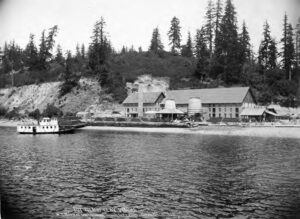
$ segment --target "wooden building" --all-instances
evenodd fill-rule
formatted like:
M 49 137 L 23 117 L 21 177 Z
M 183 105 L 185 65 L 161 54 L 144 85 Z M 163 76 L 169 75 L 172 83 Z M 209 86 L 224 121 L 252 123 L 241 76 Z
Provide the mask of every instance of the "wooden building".
M 164 109 L 164 105 L 167 99 L 171 99 L 175 101 L 176 105 L 176 109 L 180 110 L 187 114 L 189 101 L 192 98 L 200 98 L 202 105 L 202 109 L 203 115 L 205 119 L 214 118 L 239 118 L 241 113 L 242 109 L 247 108 L 251 108 L 256 105 L 256 101 L 254 95 L 249 87 L 232 87 L 230 88 L 219 88 L 197 89 L 175 90 L 170 90 L 164 93 L 163 92 L 147 93 L 143 93 L 143 112 L 152 111 L 158 111 Z M 131 93 L 126 99 L 123 103 L 127 116 L 138 116 L 138 93 Z
M 125 115 L 128 117 L 134 117 L 143 116 L 143 115 L 139 115 L 140 111 L 144 114 L 147 112 L 152 111 L 157 111 L 161 110 L 161 106 L 160 105 L 164 98 L 165 98 L 165 94 L 162 92 L 148 92 L 144 93 L 134 92 L 136 93 L 131 93 L 123 102 L 123 106 L 125 111 Z M 142 108 L 141 110 L 138 108 Z

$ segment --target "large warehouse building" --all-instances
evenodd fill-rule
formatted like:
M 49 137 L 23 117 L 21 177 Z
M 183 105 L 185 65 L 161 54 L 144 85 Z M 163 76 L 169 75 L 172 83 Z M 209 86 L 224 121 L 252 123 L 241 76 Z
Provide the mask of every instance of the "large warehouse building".
M 144 93 L 138 92 L 130 94 L 123 102 L 123 106 L 127 117 L 142 117 L 148 112 L 158 112 L 163 109 L 166 101 L 171 100 L 175 101 L 176 108 L 184 113 L 188 113 L 189 101 L 193 98 L 197 98 L 201 100 L 202 106 L 201 104 L 202 110 L 201 111 L 206 119 L 213 118 L 239 118 L 241 111 L 245 108 L 251 108 L 256 105 L 256 101 L 254 95 L 249 87 L 234 87 L 230 88 L 220 88 L 198 89 L 176 90 L 172 90 L 165 92 L 152 92 Z

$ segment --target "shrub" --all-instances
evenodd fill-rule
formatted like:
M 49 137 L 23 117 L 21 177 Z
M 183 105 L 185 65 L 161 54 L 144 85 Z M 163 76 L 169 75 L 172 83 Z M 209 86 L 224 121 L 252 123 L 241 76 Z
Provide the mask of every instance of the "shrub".
M 108 118 L 104 118 L 104 121 L 115 121 L 115 119 L 110 117 L 106 117 Z
M 39 110 L 40 109 L 35 109 L 35 110 L 29 113 L 28 116 L 33 118 L 37 120 L 40 118 L 41 114 Z
M 137 118 L 132 118 L 131 121 L 134 122 L 141 122 L 141 119 Z
M 64 115 L 64 117 L 76 117 L 76 113 L 72 112 L 66 112 Z
M 125 81 L 121 74 L 119 73 L 111 74 L 106 85 L 107 91 L 108 93 L 112 94 L 113 97 L 115 101 L 117 101 L 120 103 L 124 101 L 127 96 L 127 93 Z
M 104 119 L 99 117 L 97 117 L 96 116 L 95 121 L 104 121 Z
M 8 109 L 3 106 L 0 106 L 0 116 L 5 116 L 6 115 L 8 110 L 6 110 Z
M 46 117 L 61 117 L 63 114 L 61 110 L 53 105 L 54 104 L 48 104 L 45 110 L 44 110 L 42 115 Z
M 65 95 L 70 92 L 71 92 L 72 89 L 78 85 L 77 81 L 68 81 L 64 82 L 63 84 L 61 84 L 59 93 L 59 97 L 61 97 Z
M 5 115 L 6 118 L 11 119 L 20 118 L 20 115 L 16 109 L 14 109 L 10 111 Z
M 125 118 L 117 118 L 118 123 L 119 122 L 123 122 L 128 120 Z
M 159 122 L 161 120 L 158 118 L 151 118 L 150 121 L 153 122 Z

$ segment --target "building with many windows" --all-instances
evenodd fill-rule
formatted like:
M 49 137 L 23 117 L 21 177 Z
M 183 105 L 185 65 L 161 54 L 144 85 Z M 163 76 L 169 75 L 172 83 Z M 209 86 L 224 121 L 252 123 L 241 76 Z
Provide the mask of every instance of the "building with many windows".
M 187 113 L 188 109 L 189 101 L 192 98 L 200 98 L 202 105 L 202 109 L 201 111 L 205 119 L 214 118 L 239 118 L 241 111 L 245 108 L 251 108 L 256 105 L 256 101 L 254 95 L 249 87 L 233 87 L 229 88 L 219 88 L 197 89 L 175 90 L 170 90 L 166 92 L 155 92 L 147 93 L 139 94 L 144 97 L 140 99 L 138 93 L 133 93 L 128 96 L 123 103 L 127 116 L 129 117 L 144 116 L 138 114 L 138 101 L 142 102 L 142 110 L 144 114 L 148 111 L 158 111 L 163 109 L 165 104 L 166 100 L 170 99 L 175 101 L 176 108 L 185 113 Z
M 165 100 L 165 94 L 162 92 L 148 92 L 144 93 L 138 92 L 134 92 L 129 95 L 123 102 L 123 106 L 125 110 L 125 115 L 128 117 L 143 117 L 146 112 L 153 111 L 157 111 L 161 110 L 161 106 L 160 105 L 164 98 Z

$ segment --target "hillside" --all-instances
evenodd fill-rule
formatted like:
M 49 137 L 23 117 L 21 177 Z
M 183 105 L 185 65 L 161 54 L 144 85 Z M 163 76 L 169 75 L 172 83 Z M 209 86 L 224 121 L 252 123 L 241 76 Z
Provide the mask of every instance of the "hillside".
M 139 76 L 149 74 L 155 77 L 161 77 L 180 78 L 189 77 L 193 75 L 196 66 L 196 62 L 194 58 L 188 58 L 180 56 L 175 56 L 165 53 L 160 57 L 150 52 L 144 52 L 140 53 L 136 52 L 130 52 L 113 56 L 110 62 L 111 72 L 120 72 L 127 81 L 132 82 Z
M 59 89 L 62 82 L 50 82 L 37 85 L 36 84 L 10 88 L 0 89 L 0 103 L 10 111 L 14 109 L 17 109 L 19 113 L 24 114 L 38 109 L 42 112 L 46 108 L 47 104 L 53 104 L 65 113 L 69 112 L 74 113 L 81 111 L 90 110 L 97 114 L 101 115 L 109 114 L 115 110 L 121 110 L 121 105 L 115 102 L 111 95 L 104 92 L 99 85 L 99 84 L 95 79 L 87 78 L 80 78 L 78 86 L 73 88 L 69 93 L 59 98 Z M 128 92 L 135 91 L 140 83 L 143 87 L 145 92 L 150 91 L 165 91 L 169 86 L 168 78 L 153 78 L 149 75 L 139 76 L 135 83 L 127 83 L 127 88 Z
M 96 81 L 91 80 L 86 78 L 79 81 L 79 86 L 72 89 L 72 91 L 61 98 L 58 98 L 59 94 L 59 87 L 61 84 L 61 82 L 56 82 L 42 83 L 38 85 L 27 85 L 19 87 L 0 89 L 0 102 L 10 111 L 16 107 L 20 113 L 30 112 L 36 109 L 42 111 L 46 108 L 47 104 L 53 104 L 58 107 L 64 112 L 72 112 L 83 111 L 88 107 L 92 105 L 99 104 L 99 97 L 101 93 L 101 89 Z
M 289 81 L 284 79 L 283 70 L 277 69 L 268 72 L 265 76 L 259 71 L 259 68 L 255 63 L 244 67 L 241 76 L 241 83 L 226 84 L 221 77 L 212 78 L 208 77 L 202 82 L 194 75 L 196 67 L 196 63 L 195 58 L 190 58 L 172 55 L 166 52 L 160 55 L 156 55 L 151 52 L 137 52 L 133 51 L 124 53 L 113 54 L 108 61 L 109 74 L 111 78 L 110 82 L 105 90 L 101 90 L 97 80 L 98 76 L 87 67 L 87 60 L 75 61 L 72 64 L 73 73 L 82 78 L 79 82 L 79 86 L 72 89 L 71 92 L 58 99 L 59 88 L 62 80 L 61 74 L 65 71 L 65 67 L 54 62 L 49 65 L 49 69 L 43 71 L 23 69 L 14 75 L 14 88 L 6 88 L 0 91 L 0 100 L 2 105 L 10 110 L 18 106 L 22 112 L 38 109 L 43 110 L 48 103 L 53 103 L 64 112 L 82 111 L 90 107 L 96 111 L 104 111 L 109 109 L 113 109 L 116 102 L 122 102 L 126 96 L 126 85 L 131 89 L 135 89 L 134 82 L 138 80 L 145 84 L 151 85 L 148 90 L 151 91 L 170 89 L 197 88 L 227 87 L 230 86 L 250 86 L 253 90 L 260 104 L 267 104 L 272 102 L 276 102 L 286 106 L 291 106 L 296 105 L 294 99 L 300 99 L 300 90 L 296 96 L 296 91 L 299 86 L 295 81 Z M 0 87 L 11 87 L 11 77 L 8 73 L 0 75 Z M 158 81 L 159 87 L 153 78 L 160 78 Z M 146 77 L 143 75 L 149 75 L 152 77 Z

